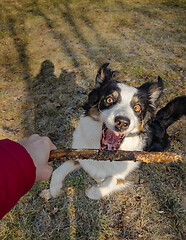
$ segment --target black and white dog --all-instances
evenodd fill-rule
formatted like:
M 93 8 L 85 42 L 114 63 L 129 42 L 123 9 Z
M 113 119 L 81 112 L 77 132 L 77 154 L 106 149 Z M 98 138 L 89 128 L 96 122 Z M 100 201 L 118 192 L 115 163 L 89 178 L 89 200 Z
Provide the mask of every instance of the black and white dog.
M 165 126 L 160 124 L 166 119 L 160 111 L 159 118 L 155 119 L 155 114 L 158 108 L 159 100 L 163 90 L 163 82 L 159 76 L 157 82 L 148 82 L 137 88 L 118 82 L 115 78 L 115 72 L 108 68 L 108 62 L 98 70 L 95 87 L 89 94 L 87 103 L 84 106 L 85 114 L 81 117 L 77 127 L 73 135 L 73 143 L 72 148 L 77 149 L 98 149 L 138 151 L 163 151 L 168 146 L 168 136 L 165 129 L 171 124 Z M 92 178 L 96 180 L 97 184 L 86 190 L 86 195 L 92 199 L 99 199 L 114 192 L 121 190 L 129 184 L 124 181 L 127 175 L 139 167 L 140 162 L 127 161 L 117 162 L 94 161 L 90 159 L 84 160 L 79 159 L 75 161 L 71 160 L 64 163 L 54 171 L 51 181 L 50 188 L 50 192 L 53 197 L 57 197 L 62 192 L 62 183 L 67 174 L 82 167 Z M 178 119 L 175 118 L 171 123 Z M 168 113 L 168 117 L 172 114 Z

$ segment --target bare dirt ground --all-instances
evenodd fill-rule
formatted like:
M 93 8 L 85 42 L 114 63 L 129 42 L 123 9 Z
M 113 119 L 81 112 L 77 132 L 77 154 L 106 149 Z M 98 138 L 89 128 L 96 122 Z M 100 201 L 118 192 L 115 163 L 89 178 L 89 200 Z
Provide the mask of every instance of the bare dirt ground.
M 34 133 L 49 136 L 59 149 L 71 146 L 72 134 L 82 111 L 81 106 L 87 98 L 87 94 L 94 85 L 94 81 L 98 67 L 105 62 L 110 62 L 112 68 L 119 71 L 121 81 L 134 86 L 138 86 L 147 81 L 154 81 L 159 74 L 164 79 L 165 89 L 161 102 L 162 106 L 175 97 L 185 94 L 185 20 L 186 6 L 185 1 L 157 0 L 153 1 L 143 0 L 107 0 L 103 1 L 79 0 L 53 0 L 49 1 L 41 0 L 7 0 L 0 3 L 1 30 L 0 35 L 0 120 L 0 132 L 1 138 L 9 138 L 13 140 L 17 140 Z M 184 239 L 185 213 L 185 163 L 173 163 L 169 164 L 144 164 L 132 177 L 134 184 L 129 189 L 98 201 L 94 201 L 87 198 L 84 193 L 85 188 L 93 181 L 82 171 L 78 171 L 66 178 L 63 194 L 59 197 L 47 201 L 40 197 L 41 191 L 49 187 L 49 181 L 37 183 L 0 222 L 0 239 L 28 239 L 97 240 L 110 239 L 117 240 L 121 239 L 132 240 L 179 240 Z M 185 153 L 186 142 L 185 133 L 185 117 L 168 129 L 171 137 L 171 151 L 181 154 Z

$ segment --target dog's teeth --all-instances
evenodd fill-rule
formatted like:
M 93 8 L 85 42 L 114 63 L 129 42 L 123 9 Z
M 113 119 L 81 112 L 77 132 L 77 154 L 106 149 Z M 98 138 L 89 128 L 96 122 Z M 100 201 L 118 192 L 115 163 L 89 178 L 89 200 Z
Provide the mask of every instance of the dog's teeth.
M 124 134 L 122 134 L 118 132 L 113 131 L 107 128 L 105 124 L 103 124 L 102 131 L 102 137 L 100 143 L 100 148 L 103 149 L 111 150 L 115 150 L 119 149 L 120 146 L 124 138 Z

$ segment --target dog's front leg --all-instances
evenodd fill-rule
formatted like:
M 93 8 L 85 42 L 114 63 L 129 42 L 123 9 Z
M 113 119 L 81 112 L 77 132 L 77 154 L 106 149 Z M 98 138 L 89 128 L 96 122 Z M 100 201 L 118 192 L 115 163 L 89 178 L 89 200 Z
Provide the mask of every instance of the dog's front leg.
M 52 178 L 50 184 L 50 192 L 52 196 L 52 197 L 56 197 L 60 195 L 62 192 L 62 183 L 67 175 L 71 172 L 80 168 L 80 166 L 79 162 L 76 162 L 72 160 L 70 160 L 64 163 L 53 172 Z

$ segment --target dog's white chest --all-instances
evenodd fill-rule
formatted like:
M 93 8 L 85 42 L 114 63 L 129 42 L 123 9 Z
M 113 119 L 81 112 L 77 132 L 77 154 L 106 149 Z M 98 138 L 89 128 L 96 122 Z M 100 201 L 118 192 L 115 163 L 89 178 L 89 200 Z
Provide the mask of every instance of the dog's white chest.
M 99 149 L 100 147 L 100 141 L 101 135 L 102 123 L 93 120 L 89 117 L 81 117 L 78 123 L 78 125 L 74 132 L 73 137 L 73 139 L 72 148 L 77 149 L 81 149 L 85 148 L 90 149 Z

